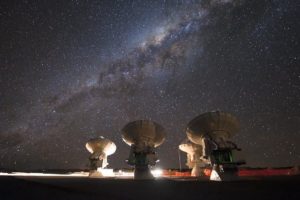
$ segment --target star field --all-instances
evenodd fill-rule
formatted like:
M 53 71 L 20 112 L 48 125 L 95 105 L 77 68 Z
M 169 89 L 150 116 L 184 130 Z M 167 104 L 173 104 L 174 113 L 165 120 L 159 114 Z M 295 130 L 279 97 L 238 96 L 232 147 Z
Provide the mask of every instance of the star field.
M 1 27 L 0 72 L 0 168 L 20 170 L 25 169 L 84 168 L 88 166 L 88 153 L 85 148 L 85 142 L 92 137 L 103 136 L 115 142 L 117 146 L 117 152 L 108 159 L 111 167 L 126 167 L 125 159 L 129 156 L 129 147 L 122 141 L 120 131 L 124 125 L 131 121 L 141 119 L 150 119 L 156 121 L 166 129 L 167 135 L 166 141 L 158 150 L 159 166 L 178 168 L 178 145 L 186 138 L 184 130 L 188 122 L 199 114 L 210 111 L 220 110 L 232 113 L 241 121 L 241 131 L 232 139 L 242 148 L 248 166 L 284 166 L 299 165 L 300 157 L 300 115 L 300 74 L 299 61 L 300 49 L 299 45 L 300 25 L 297 1 L 228 0 L 136 1 L 78 1 L 40 1 L 38 2 L 25 1 L 1 1 L 0 6 Z

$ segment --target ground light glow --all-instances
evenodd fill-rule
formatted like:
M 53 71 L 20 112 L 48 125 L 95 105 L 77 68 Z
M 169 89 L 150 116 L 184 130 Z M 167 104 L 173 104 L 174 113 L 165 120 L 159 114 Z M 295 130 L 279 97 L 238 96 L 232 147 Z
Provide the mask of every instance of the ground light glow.
M 153 169 L 155 170 L 151 170 L 152 175 L 157 178 L 157 177 L 161 177 L 163 171 L 160 169 Z
M 0 172 L 0 176 L 14 176 L 33 177 L 89 177 L 89 173 L 87 172 L 78 172 L 62 174 L 42 173 L 28 172 L 13 172 L 9 173 L 5 172 Z M 98 171 L 103 175 L 98 178 L 105 177 L 125 178 L 133 178 L 134 176 L 134 172 L 123 171 L 121 170 L 114 172 L 113 169 L 108 169 L 110 168 L 105 169 L 99 168 L 96 170 Z M 155 178 L 161 177 L 163 171 L 160 169 L 154 169 L 150 171 Z
M 42 173 L 36 173 L 16 172 L 8 173 L 4 172 L 0 172 L 0 176 L 23 176 L 27 177 L 31 176 L 40 177 L 42 176 L 47 177 L 88 177 L 89 173 L 85 172 L 79 172 L 64 174 L 58 174 Z

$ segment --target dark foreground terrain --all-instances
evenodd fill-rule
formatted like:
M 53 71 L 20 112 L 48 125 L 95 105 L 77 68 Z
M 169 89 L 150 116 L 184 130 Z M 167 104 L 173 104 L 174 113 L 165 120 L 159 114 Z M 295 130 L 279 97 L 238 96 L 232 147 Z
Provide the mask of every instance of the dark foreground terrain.
M 0 199 L 38 199 L 42 200 L 47 199 L 70 199 L 74 200 L 79 199 L 103 199 L 107 200 L 116 199 L 138 199 L 142 200 L 151 199 L 188 199 L 186 200 L 199 199 L 207 200 L 216 199 L 238 199 L 242 200 L 249 199 L 253 200 L 262 199 L 295 199 L 300 200 L 300 176 L 291 176 L 289 177 L 278 177 L 261 179 L 243 180 L 231 182 L 215 182 L 188 180 L 173 180 L 163 179 L 143 181 L 137 181 L 125 179 L 105 179 L 81 178 L 37 177 L 22 177 L 18 178 L 12 177 L 0 177 Z

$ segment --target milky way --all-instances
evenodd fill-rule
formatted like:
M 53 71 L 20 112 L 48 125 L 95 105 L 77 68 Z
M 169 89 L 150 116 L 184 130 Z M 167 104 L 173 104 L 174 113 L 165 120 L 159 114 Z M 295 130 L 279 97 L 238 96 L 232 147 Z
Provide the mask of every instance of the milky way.
M 228 0 L 198 1 L 177 1 L 77 1 L 53 2 L 41 1 L 37 4 L 30 2 L 15 3 L 11 1 L 1 2 L 1 44 L 0 104 L 0 144 L 1 162 L 0 167 L 10 169 L 72 168 L 84 168 L 88 166 L 88 153 L 85 148 L 85 142 L 92 137 L 101 136 L 107 137 L 117 144 L 117 152 L 109 159 L 111 167 L 125 167 L 129 149 L 121 139 L 120 130 L 126 123 L 139 119 L 151 119 L 161 124 L 167 131 L 167 141 L 157 150 L 163 167 L 178 167 L 178 146 L 185 137 L 185 125 L 194 117 L 204 112 L 216 110 L 227 111 L 238 117 L 241 124 L 241 129 L 238 135 L 233 139 L 243 150 L 248 166 L 283 166 L 299 164 L 300 158 L 300 115 L 299 27 L 297 7 L 297 1 L 249 1 Z

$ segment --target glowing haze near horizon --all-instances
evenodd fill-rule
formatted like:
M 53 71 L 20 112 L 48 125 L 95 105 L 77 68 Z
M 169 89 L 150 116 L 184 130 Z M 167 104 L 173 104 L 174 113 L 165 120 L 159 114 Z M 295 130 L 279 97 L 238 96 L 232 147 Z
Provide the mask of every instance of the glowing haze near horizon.
M 166 142 L 158 149 L 160 166 L 178 168 L 178 145 L 186 138 L 184 130 L 187 123 L 196 116 L 207 111 L 220 110 L 232 113 L 240 120 L 241 130 L 233 139 L 243 150 L 248 166 L 287 166 L 300 164 L 300 113 L 299 18 L 299 2 L 290 0 L 284 1 L 243 0 L 161 1 L 49 1 L 43 0 L 36 3 L 32 1 L 7 1 L 0 2 L 1 26 L 0 73 L 0 168 L 19 170 L 25 169 L 78 168 L 87 168 L 89 154 L 85 148 L 85 142 L 89 139 L 100 135 L 115 141 L 118 151 L 108 159 L 111 167 L 127 167 L 125 160 L 129 153 L 129 147 L 122 141 L 120 131 L 125 124 L 131 121 L 141 119 L 151 119 L 164 126 L 167 132 Z M 183 165 L 185 159 L 181 153 Z

